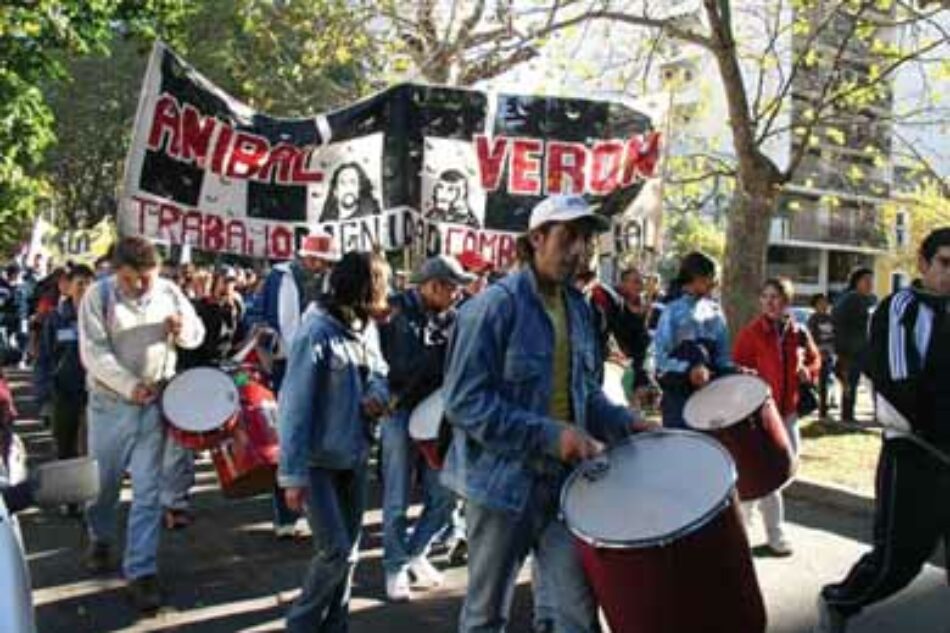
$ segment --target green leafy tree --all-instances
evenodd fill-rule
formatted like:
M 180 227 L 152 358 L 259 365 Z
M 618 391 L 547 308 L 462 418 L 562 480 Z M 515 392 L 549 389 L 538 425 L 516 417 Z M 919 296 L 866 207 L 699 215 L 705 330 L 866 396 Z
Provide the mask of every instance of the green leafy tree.
M 713 160 L 708 178 L 730 177 L 735 183 L 727 220 L 723 279 L 725 307 L 732 327 L 740 326 L 755 312 L 758 285 L 764 276 L 771 221 L 794 185 L 811 184 L 883 197 L 888 194 L 888 184 L 877 175 L 885 170 L 898 135 L 891 133 L 892 127 L 910 114 L 893 107 L 893 82 L 897 74 L 913 66 L 919 69 L 923 81 L 933 80 L 945 72 L 948 37 L 939 8 L 921 9 L 916 3 L 891 0 L 750 0 L 740 3 L 729 0 L 698 0 L 673 6 L 659 0 L 591 0 L 558 17 L 553 23 L 532 32 L 543 41 L 565 32 L 604 23 L 627 34 L 624 44 L 640 41 L 631 57 L 637 66 L 625 75 L 629 82 L 637 72 L 649 73 L 663 58 L 663 48 L 698 51 L 713 63 L 701 78 L 712 82 L 726 107 L 722 115 L 728 138 L 728 160 Z M 861 215 L 854 228 L 873 240 L 880 232 L 874 214 Z M 777 160 L 774 147 L 785 143 L 785 160 Z M 607 56 L 603 67 L 623 65 Z M 860 161 L 843 157 L 861 154 Z M 597 37 L 583 31 L 581 37 Z
M 102 50 L 119 25 L 130 35 L 156 33 L 155 19 L 160 16 L 168 23 L 173 23 L 181 13 L 183 1 L 165 0 L 85 0 L 81 2 L 61 2 L 53 0 L 15 0 L 0 4 L 0 146 L 0 252 L 9 252 L 22 237 L 24 228 L 39 203 L 51 192 L 51 185 L 38 168 L 45 150 L 54 142 L 54 116 L 43 92 L 44 85 L 64 79 L 67 75 L 64 63 L 65 58 Z

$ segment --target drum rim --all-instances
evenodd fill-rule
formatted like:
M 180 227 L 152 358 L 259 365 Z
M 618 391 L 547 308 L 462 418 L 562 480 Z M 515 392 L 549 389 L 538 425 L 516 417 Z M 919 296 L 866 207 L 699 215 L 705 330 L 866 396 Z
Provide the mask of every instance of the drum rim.
M 730 374 L 732 375 L 723 376 L 716 379 L 709 383 L 710 385 L 719 381 L 727 381 L 739 379 L 756 381 L 764 386 L 764 397 L 754 405 L 749 405 L 748 410 L 742 409 L 742 415 L 738 415 L 735 419 L 724 425 L 719 427 L 701 427 L 695 425 L 688 414 L 690 401 L 697 395 L 702 393 L 703 389 L 696 391 L 687 399 L 683 409 L 683 418 L 689 428 L 694 431 L 705 432 L 716 431 L 728 428 L 737 424 L 746 419 L 761 408 L 766 401 L 771 397 L 771 391 L 767 382 L 758 376 L 749 374 Z
M 219 433 L 240 415 L 241 407 L 240 389 L 234 384 L 233 377 L 229 373 L 218 367 L 208 366 L 191 367 L 175 374 L 168 382 L 162 392 L 158 402 L 161 419 L 172 429 L 184 434 L 194 436 L 204 436 Z M 178 425 L 168 415 L 166 404 L 166 396 L 168 392 L 168 387 L 176 381 L 189 373 L 199 371 L 207 371 L 218 372 L 228 378 L 235 397 L 235 411 L 217 427 L 205 430 L 191 430 Z
M 420 401 L 409 413 L 409 418 L 406 426 L 409 437 L 415 441 L 434 441 L 438 439 L 439 433 L 445 414 L 445 409 L 443 395 L 443 388 L 440 386 Z M 423 404 L 431 400 L 441 401 L 440 406 L 442 412 L 439 423 L 436 425 L 435 434 L 428 437 L 421 437 L 414 433 L 415 426 L 413 423 L 416 411 L 420 409 Z
M 697 532 L 730 505 L 736 490 L 738 475 L 734 459 L 721 443 L 709 436 L 696 431 L 675 429 L 659 429 L 642 432 L 631 436 L 611 446 L 610 450 L 628 445 L 648 436 L 688 436 L 705 442 L 716 449 L 725 457 L 730 468 L 730 484 L 722 498 L 718 501 L 705 513 L 693 521 L 672 532 L 656 537 L 626 540 L 612 539 L 592 535 L 570 523 L 564 511 L 566 496 L 571 485 L 581 474 L 581 468 L 575 468 L 562 485 L 559 497 L 558 516 L 572 534 L 587 545 L 602 549 L 644 549 L 652 547 L 663 546 Z

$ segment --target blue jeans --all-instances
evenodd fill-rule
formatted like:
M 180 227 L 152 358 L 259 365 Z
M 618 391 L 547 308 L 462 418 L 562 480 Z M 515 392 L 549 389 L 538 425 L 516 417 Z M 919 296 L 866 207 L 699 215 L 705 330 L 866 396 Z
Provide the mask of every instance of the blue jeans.
M 187 510 L 189 506 L 188 491 L 195 481 L 194 452 L 180 445 L 173 438 L 167 437 L 163 456 L 160 500 L 163 508 L 174 510 Z
M 335 471 L 312 467 L 309 472 L 309 487 L 306 497 L 306 513 L 312 532 L 313 556 L 306 571 L 301 594 L 288 611 L 285 628 L 291 633 L 345 633 L 348 629 L 348 609 L 353 571 L 358 559 L 358 551 L 366 493 L 366 468 L 365 464 L 357 471 Z
M 662 424 L 664 428 L 683 429 L 689 428 L 684 417 L 684 407 L 690 395 L 679 388 L 672 388 L 664 387 L 662 392 L 661 403 Z
M 551 479 L 540 479 L 535 484 L 525 512 L 519 515 L 486 507 L 469 501 L 467 511 L 469 584 L 460 619 L 460 633 L 503 632 L 506 628 L 517 576 L 529 552 L 533 553 L 537 561 L 537 570 L 544 579 L 544 590 L 550 593 L 551 604 L 554 608 L 555 628 L 560 633 L 591 633 L 599 630 L 597 607 L 583 571 L 578 553 L 572 537 L 565 526 L 557 517 L 559 485 Z
M 383 496 L 383 565 L 386 573 L 395 573 L 406 567 L 412 558 L 426 554 L 434 539 L 454 524 L 453 516 L 456 504 L 455 494 L 438 481 L 439 473 L 418 460 L 418 455 L 408 434 L 408 412 L 400 411 L 381 422 L 382 465 L 384 485 Z M 408 529 L 407 513 L 412 477 L 412 468 L 415 463 L 420 463 L 423 492 L 423 511 L 410 535 Z
M 125 577 L 129 580 L 157 573 L 157 555 L 159 540 L 161 513 L 160 495 L 162 460 L 165 436 L 157 405 L 140 406 L 129 403 L 111 395 L 96 391 L 90 393 L 87 411 L 89 455 L 98 460 L 100 472 L 100 492 L 97 498 L 87 505 L 86 513 L 88 532 L 94 542 L 113 544 L 117 541 L 117 517 L 123 474 L 127 469 L 131 476 L 133 496 L 128 520 L 123 568 Z

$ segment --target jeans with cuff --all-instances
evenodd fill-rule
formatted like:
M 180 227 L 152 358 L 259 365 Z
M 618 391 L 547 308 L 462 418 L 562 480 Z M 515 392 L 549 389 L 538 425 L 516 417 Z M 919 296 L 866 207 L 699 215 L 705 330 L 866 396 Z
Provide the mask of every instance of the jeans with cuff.
M 160 499 L 163 509 L 185 511 L 189 509 L 189 489 L 195 484 L 195 476 L 194 451 L 182 446 L 169 436 L 166 440 L 162 466 L 162 478 Z
M 89 396 L 87 411 L 89 455 L 97 460 L 99 465 L 100 489 L 98 497 L 87 505 L 86 514 L 89 536 L 95 542 L 114 545 L 117 540 L 118 507 L 124 472 L 129 471 L 132 484 L 132 500 L 128 518 L 123 569 L 125 577 L 130 580 L 157 573 L 157 562 L 161 517 L 160 495 L 162 464 L 165 436 L 157 404 L 140 406 L 101 391 L 92 391 Z
M 397 573 L 406 567 L 413 558 L 426 555 L 433 541 L 447 531 L 460 532 L 461 528 L 456 525 L 456 495 L 439 482 L 439 472 L 432 469 L 420 459 L 408 432 L 409 412 L 399 411 L 381 422 L 381 452 L 383 475 L 383 544 L 384 550 L 383 565 L 386 573 Z M 413 466 L 418 462 L 423 490 L 423 510 L 410 534 L 407 513 L 409 505 Z M 451 534 L 446 540 L 459 535 Z
M 313 555 L 307 569 L 301 593 L 288 612 L 286 619 L 286 630 L 292 633 L 347 633 L 349 624 L 348 612 L 353 572 L 358 559 L 358 552 L 366 494 L 366 464 L 356 470 L 331 470 L 313 467 L 309 471 L 309 483 L 305 498 L 306 513 L 312 532 Z

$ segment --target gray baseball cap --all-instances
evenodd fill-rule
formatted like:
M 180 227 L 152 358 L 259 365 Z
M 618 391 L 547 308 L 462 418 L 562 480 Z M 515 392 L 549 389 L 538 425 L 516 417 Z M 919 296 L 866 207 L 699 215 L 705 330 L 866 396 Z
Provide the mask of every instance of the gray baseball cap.
M 418 285 L 434 279 L 443 280 L 458 285 L 466 285 L 475 280 L 475 276 L 465 271 L 455 257 L 446 255 L 439 255 L 427 259 L 412 277 L 411 282 Z

